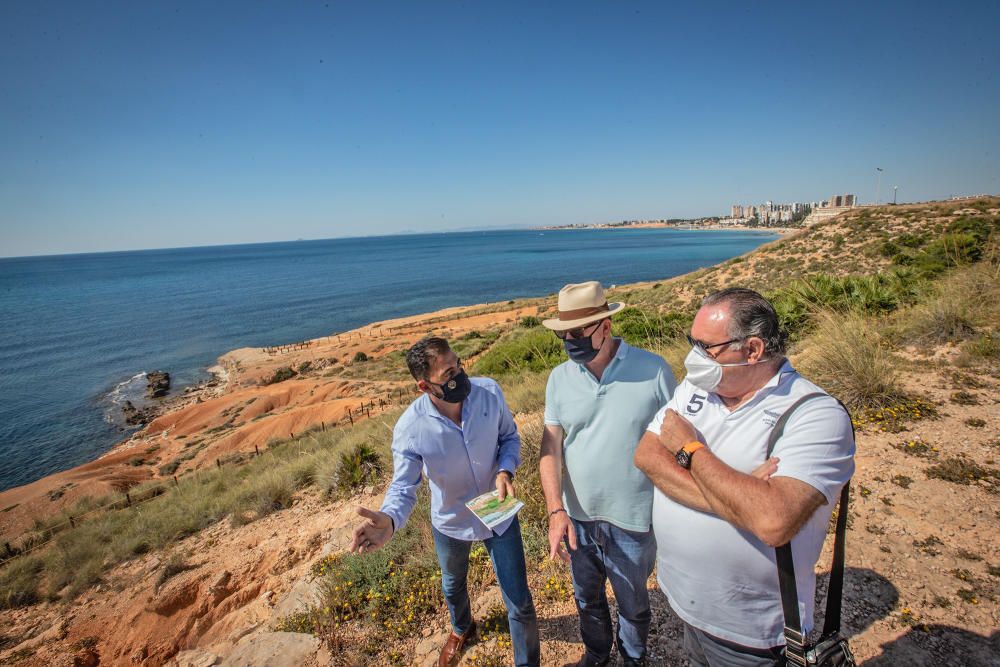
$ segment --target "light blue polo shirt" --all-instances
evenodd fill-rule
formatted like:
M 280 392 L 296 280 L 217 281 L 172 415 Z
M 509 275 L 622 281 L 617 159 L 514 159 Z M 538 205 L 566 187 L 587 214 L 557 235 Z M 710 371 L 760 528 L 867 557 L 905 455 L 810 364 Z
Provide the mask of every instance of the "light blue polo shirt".
M 599 381 L 581 364 L 568 360 L 552 370 L 547 382 L 544 420 L 546 425 L 559 425 L 565 432 L 563 450 L 566 472 L 563 477 L 563 502 L 570 517 L 581 521 L 604 520 L 624 529 L 644 532 L 650 530 L 653 495 L 653 484 L 633 463 L 634 452 L 650 421 L 660 408 L 670 400 L 676 385 L 671 369 L 662 357 L 620 341 L 618 351 Z

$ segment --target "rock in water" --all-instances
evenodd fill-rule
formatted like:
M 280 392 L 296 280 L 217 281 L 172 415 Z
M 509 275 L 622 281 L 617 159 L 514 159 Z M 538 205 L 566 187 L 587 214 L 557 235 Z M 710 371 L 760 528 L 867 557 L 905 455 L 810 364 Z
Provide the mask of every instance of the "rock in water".
M 170 386 L 170 377 L 168 372 L 160 371 L 155 371 L 147 373 L 147 385 L 146 396 L 150 398 L 158 398 L 166 395 Z
M 145 411 L 140 409 L 133 405 L 131 401 L 126 400 L 122 407 L 122 412 L 126 423 L 130 425 L 139 425 L 144 424 L 148 421 L 148 417 Z

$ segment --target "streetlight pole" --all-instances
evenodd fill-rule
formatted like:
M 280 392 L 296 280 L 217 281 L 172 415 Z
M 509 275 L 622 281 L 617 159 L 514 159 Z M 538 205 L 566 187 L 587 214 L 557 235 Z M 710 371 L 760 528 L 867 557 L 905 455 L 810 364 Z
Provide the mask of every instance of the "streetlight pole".
M 897 194 L 898 186 L 893 186 L 893 191 L 894 195 L 893 200 L 893 204 L 896 205 L 897 203 Z
M 877 186 L 876 203 L 877 207 L 880 203 L 880 184 L 881 176 L 883 169 L 876 166 L 877 176 Z

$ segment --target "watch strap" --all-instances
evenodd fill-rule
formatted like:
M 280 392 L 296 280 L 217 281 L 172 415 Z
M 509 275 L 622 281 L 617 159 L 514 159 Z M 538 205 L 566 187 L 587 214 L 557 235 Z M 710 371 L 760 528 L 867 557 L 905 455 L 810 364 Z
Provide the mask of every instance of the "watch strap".
M 704 443 L 697 441 L 693 441 L 688 443 L 682 448 L 689 456 L 700 449 L 705 447 Z

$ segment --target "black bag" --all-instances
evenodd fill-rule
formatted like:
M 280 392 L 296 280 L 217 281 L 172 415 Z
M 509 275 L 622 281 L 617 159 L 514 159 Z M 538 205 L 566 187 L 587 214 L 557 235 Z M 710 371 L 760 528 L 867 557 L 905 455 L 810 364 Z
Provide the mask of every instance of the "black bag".
M 846 639 L 840 632 L 845 555 L 845 542 L 850 481 L 844 485 L 840 495 L 834 545 L 834 552 L 829 584 L 824 625 L 819 641 L 814 644 L 809 643 L 803 633 L 799 613 L 793 558 L 790 542 L 775 549 L 781 599 L 785 623 L 784 634 L 786 644 L 784 654 L 786 664 L 798 667 L 856 667 L 856 662 Z M 773 428 L 769 439 L 766 458 L 770 458 L 776 442 L 782 435 L 785 425 L 793 411 L 803 403 L 814 398 L 828 395 L 821 393 L 812 393 L 804 396 L 797 401 L 782 415 Z

